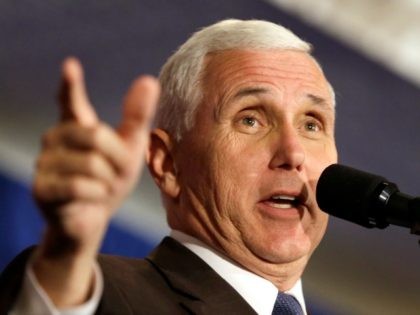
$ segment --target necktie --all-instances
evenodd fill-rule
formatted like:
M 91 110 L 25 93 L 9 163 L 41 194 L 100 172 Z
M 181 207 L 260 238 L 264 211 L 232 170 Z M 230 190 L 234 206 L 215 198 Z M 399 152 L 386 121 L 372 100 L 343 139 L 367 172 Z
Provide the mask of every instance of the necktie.
M 293 296 L 283 293 L 279 292 L 272 312 L 272 315 L 303 315 L 303 311 L 299 303 Z

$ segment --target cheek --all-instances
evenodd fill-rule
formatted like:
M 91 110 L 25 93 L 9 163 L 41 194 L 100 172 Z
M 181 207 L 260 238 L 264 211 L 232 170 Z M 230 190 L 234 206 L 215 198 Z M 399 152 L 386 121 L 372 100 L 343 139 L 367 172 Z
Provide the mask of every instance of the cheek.
M 314 251 L 321 241 L 325 233 L 327 227 L 328 221 L 328 216 L 325 212 L 318 211 L 316 217 L 316 219 L 313 225 L 311 225 L 310 230 L 307 230 L 306 233 L 310 239 L 310 252 Z
M 244 141 L 240 137 L 230 136 L 218 147 L 218 152 L 222 152 L 219 157 L 218 161 L 218 165 L 215 165 L 215 169 L 221 170 L 220 178 L 222 179 L 229 180 L 236 185 L 243 188 L 247 186 L 255 186 L 261 179 L 262 175 L 268 164 L 269 158 L 267 151 L 264 147 L 260 146 L 256 143 L 249 143 Z M 225 178 L 228 173 L 231 178 Z
M 250 202 L 249 198 L 253 198 L 254 194 L 258 191 L 259 183 L 262 179 L 263 168 L 266 167 L 266 162 L 264 162 L 263 154 L 257 152 L 264 152 L 253 146 L 247 146 L 235 136 L 228 136 L 218 139 L 213 148 L 212 158 L 211 166 L 210 167 L 214 176 L 212 180 L 217 187 L 218 203 L 222 203 L 226 207 L 232 204 L 237 208 L 242 208 L 247 206 Z
M 306 162 L 307 168 L 307 173 L 309 184 L 311 188 L 313 193 L 315 193 L 318 180 L 323 170 L 328 166 L 333 163 L 337 163 L 337 155 L 335 145 L 333 141 L 332 141 L 320 146 L 315 146 L 309 149 Z M 314 244 L 318 244 L 325 232 L 327 226 L 328 220 L 328 215 L 317 207 L 317 210 L 312 213 L 312 223 L 311 227 L 314 241 Z
M 329 141 L 322 144 L 309 144 L 306 149 L 307 149 L 306 163 L 305 163 L 308 167 L 309 178 L 311 182 L 314 181 L 316 182 L 324 169 L 329 165 L 337 162 L 337 153 L 334 141 Z

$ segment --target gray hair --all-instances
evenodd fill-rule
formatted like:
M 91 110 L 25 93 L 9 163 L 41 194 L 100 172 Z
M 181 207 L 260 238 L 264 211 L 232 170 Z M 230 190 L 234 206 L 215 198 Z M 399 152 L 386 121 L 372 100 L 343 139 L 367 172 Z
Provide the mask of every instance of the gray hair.
M 210 53 L 233 49 L 278 49 L 302 51 L 307 53 L 311 53 L 311 46 L 284 27 L 270 22 L 258 20 L 251 20 L 245 21 L 233 19 L 227 19 L 204 28 L 192 35 L 167 61 L 163 67 L 159 77 L 162 87 L 162 92 L 155 123 L 157 127 L 164 129 L 172 135 L 176 141 L 181 140 L 182 134 L 193 126 L 196 110 L 202 99 L 201 79 L 205 57 Z

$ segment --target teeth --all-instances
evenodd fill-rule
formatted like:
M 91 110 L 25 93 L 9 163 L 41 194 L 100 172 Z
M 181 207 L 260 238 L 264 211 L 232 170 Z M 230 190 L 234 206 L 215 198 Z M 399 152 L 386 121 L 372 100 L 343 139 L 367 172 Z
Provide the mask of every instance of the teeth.
M 297 199 L 297 197 L 288 195 L 276 195 L 269 198 L 273 201 L 270 202 L 271 206 L 280 209 L 286 209 L 294 207 L 296 203 Z
M 293 204 L 290 203 L 286 204 L 280 204 L 272 202 L 273 203 L 270 203 L 271 206 L 275 208 L 282 209 L 288 209 L 293 208 Z
M 273 196 L 272 199 L 276 200 L 280 200 L 295 201 L 296 199 L 297 198 L 293 196 L 281 195 L 276 195 L 278 196 Z

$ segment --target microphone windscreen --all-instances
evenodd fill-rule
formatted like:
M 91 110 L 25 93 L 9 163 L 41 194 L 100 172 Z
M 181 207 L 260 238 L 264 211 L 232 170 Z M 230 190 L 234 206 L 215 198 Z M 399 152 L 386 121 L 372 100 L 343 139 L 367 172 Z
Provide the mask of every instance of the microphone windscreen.
M 329 166 L 324 170 L 319 179 L 316 190 L 316 197 L 319 207 L 324 211 L 332 215 L 361 225 L 367 227 L 374 227 L 369 219 L 370 215 L 375 209 L 377 201 L 380 191 L 378 191 L 386 179 L 380 176 L 361 171 L 347 166 L 336 164 Z

